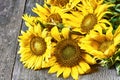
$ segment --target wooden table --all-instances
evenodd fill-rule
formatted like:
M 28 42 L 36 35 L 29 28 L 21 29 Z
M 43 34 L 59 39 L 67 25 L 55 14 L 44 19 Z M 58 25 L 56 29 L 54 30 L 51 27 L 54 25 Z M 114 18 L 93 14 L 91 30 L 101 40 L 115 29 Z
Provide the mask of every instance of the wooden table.
M 26 29 L 24 23 L 21 18 L 24 13 L 31 13 L 32 15 L 31 8 L 36 5 L 34 4 L 37 2 L 41 4 L 43 3 L 43 0 L 0 0 L 0 80 L 65 80 L 62 77 L 58 78 L 56 78 L 56 74 L 49 74 L 47 73 L 48 69 L 41 70 L 39 71 L 35 71 L 24 68 L 20 61 L 19 60 L 19 54 L 18 56 L 17 52 L 19 48 L 17 38 L 20 33 L 21 29 Z M 98 69 L 99 71 L 94 72 L 94 73 L 81 76 L 79 76 L 79 80 L 120 80 L 120 76 L 118 76 L 116 75 L 116 71 L 113 69 L 109 69 L 109 70 L 104 68 L 98 67 Z M 72 80 L 72 78 L 71 77 L 66 80 Z

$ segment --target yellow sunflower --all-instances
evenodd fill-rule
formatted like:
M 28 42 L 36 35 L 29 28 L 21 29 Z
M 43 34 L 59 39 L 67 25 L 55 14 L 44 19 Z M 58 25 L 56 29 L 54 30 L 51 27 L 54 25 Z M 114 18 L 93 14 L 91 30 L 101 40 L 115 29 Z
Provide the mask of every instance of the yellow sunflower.
M 74 79 L 78 80 L 78 75 L 80 74 L 84 74 L 90 72 L 91 68 L 90 68 L 89 64 L 94 64 L 96 63 L 94 58 L 90 55 L 88 55 L 85 51 L 84 53 L 84 49 L 83 51 L 78 44 L 77 40 L 80 40 L 76 38 L 76 39 L 71 38 L 70 35 L 70 29 L 68 28 L 63 28 L 61 32 L 59 32 L 57 27 L 56 26 L 51 29 L 51 34 L 52 36 L 55 40 L 56 41 L 55 46 L 54 54 L 51 58 L 50 62 L 54 62 L 50 64 L 53 64 L 53 67 L 52 65 L 48 73 L 53 73 L 57 72 L 57 77 L 59 77 L 63 72 L 63 77 L 66 78 L 70 76 L 71 73 L 71 75 Z
M 56 6 L 62 8 L 64 8 L 65 10 L 65 8 L 70 10 L 71 9 L 75 7 L 78 3 L 80 3 L 81 0 L 46 0 L 46 3 L 52 5 L 52 6 Z
M 49 23 L 53 25 L 56 25 L 58 23 L 62 23 L 63 22 L 62 17 L 63 12 L 62 9 L 61 9 L 58 7 L 53 6 L 49 7 L 46 5 L 42 6 L 38 4 L 36 4 L 36 7 L 32 9 L 33 12 L 37 14 L 40 18 L 38 19 L 44 24 L 49 24 Z
M 20 36 L 19 37 L 19 41 L 18 39 L 19 43 L 20 49 L 18 53 L 19 53 L 21 58 L 20 60 L 24 65 L 25 67 L 36 70 L 39 69 L 44 68 L 42 67 L 43 63 L 48 62 L 48 60 L 51 56 L 51 54 L 53 50 L 51 43 L 51 37 L 50 37 L 46 34 L 48 33 L 46 29 L 43 29 L 42 31 L 40 24 L 35 25 L 37 26 L 31 27 L 30 28 L 30 29 L 25 32 L 22 31 L 22 35 Z
M 108 28 L 104 25 L 107 24 L 111 27 L 111 25 L 109 21 L 103 18 L 106 13 L 111 13 L 107 11 L 107 7 L 108 9 L 111 5 L 112 6 L 114 5 L 102 4 L 100 5 L 95 8 L 95 9 L 91 6 L 92 7 L 87 7 L 87 5 L 83 5 L 86 3 L 83 4 L 81 2 L 80 6 L 76 7 L 78 8 L 78 11 L 71 11 L 71 14 L 65 14 L 64 17 L 65 18 L 67 19 L 63 22 L 65 22 L 67 26 L 73 26 L 70 28 L 73 28 L 73 31 L 78 31 L 83 34 L 85 34 L 89 32 L 90 30 L 95 29 L 100 29 L 100 28 L 106 29 Z M 82 1 L 82 2 L 86 1 L 87 4 L 91 5 L 89 4 L 91 4 L 89 0 L 89 3 L 88 0 L 83 0 Z
M 112 27 L 107 30 L 106 33 L 102 34 L 98 32 L 92 31 L 91 30 L 90 34 L 88 34 L 85 38 L 81 39 L 81 44 L 78 45 L 82 46 L 80 47 L 90 54 L 98 58 L 107 58 L 113 55 L 114 54 L 115 54 L 116 49 L 117 51 L 117 46 L 120 42 L 120 25 L 116 31 L 115 32 L 113 36 L 112 31 L 113 31 Z

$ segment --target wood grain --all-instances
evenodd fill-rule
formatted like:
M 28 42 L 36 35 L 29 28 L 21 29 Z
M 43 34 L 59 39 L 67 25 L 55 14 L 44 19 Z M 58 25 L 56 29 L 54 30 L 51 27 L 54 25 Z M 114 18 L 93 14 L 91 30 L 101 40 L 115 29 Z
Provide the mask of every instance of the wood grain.
M 21 16 L 23 13 L 24 8 L 25 0 L 0 0 L 0 80 L 11 80 L 12 77 L 12 73 L 15 59 L 16 53 L 17 41 L 17 37 L 20 30 L 21 22 Z
M 47 73 L 48 69 L 45 69 L 37 71 L 31 70 L 24 68 L 22 64 L 19 60 L 19 58 L 20 60 L 19 55 L 18 56 L 17 54 L 15 63 L 14 68 L 12 80 L 64 80 L 62 77 L 58 78 L 57 79 L 56 74 L 49 74 Z M 79 80 L 120 80 L 120 76 L 118 76 L 116 75 L 116 71 L 113 69 L 109 69 L 98 67 L 96 68 L 100 71 L 93 72 L 95 73 L 85 75 L 79 76 Z M 25 9 L 25 13 L 27 13 L 33 15 L 34 15 L 31 10 L 32 8 L 33 7 L 34 7 L 36 2 L 39 2 L 41 5 L 43 2 L 43 0 L 28 0 L 26 3 Z M 24 24 L 24 21 L 22 24 L 22 30 L 26 30 L 27 29 Z M 71 76 L 70 78 L 66 79 L 67 80 L 72 80 Z

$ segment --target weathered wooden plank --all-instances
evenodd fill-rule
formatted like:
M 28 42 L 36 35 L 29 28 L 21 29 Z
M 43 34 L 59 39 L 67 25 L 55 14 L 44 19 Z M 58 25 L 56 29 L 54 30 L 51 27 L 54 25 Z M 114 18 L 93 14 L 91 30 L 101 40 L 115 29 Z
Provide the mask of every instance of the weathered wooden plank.
M 25 5 L 25 0 L 0 0 L 0 80 L 11 80 L 11 76 L 13 69 L 14 62 L 16 53 L 17 42 L 17 38 L 20 28 L 22 19 L 21 18 L 22 13 L 23 15 L 24 3 Z
M 18 60 L 20 59 L 18 54 L 17 56 L 14 69 L 13 76 L 12 80 L 64 80 L 62 77 L 58 78 L 56 78 L 56 74 L 49 74 L 47 73 L 48 69 L 41 70 L 39 71 L 35 71 L 24 68 L 20 61 Z M 97 71 L 91 74 L 84 75 L 79 77 L 79 80 L 120 80 L 120 76 L 118 76 L 116 75 L 116 71 L 113 69 L 109 69 L 109 70 L 104 68 L 98 67 L 98 70 L 100 71 Z M 35 7 L 35 3 L 37 2 L 42 3 L 43 0 L 28 0 L 26 6 L 25 14 L 26 13 L 32 14 L 31 9 L 34 5 Z M 24 30 L 26 29 L 24 24 L 23 22 L 22 29 Z M 71 76 L 70 78 L 66 79 L 68 80 L 72 80 Z

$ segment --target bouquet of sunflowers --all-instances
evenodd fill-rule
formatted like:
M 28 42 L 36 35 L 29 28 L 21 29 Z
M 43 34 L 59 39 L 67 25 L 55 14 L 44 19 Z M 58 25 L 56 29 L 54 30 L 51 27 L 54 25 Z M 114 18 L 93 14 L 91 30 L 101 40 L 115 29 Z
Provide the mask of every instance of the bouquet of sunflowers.
M 86 74 L 92 71 L 91 66 L 98 64 L 105 67 L 110 68 L 114 65 L 116 69 L 118 74 L 120 74 L 120 20 L 120 1 L 118 0 L 44 0 L 44 4 L 42 6 L 37 3 L 36 2 L 36 7 L 35 7 L 31 10 L 38 15 L 34 16 L 28 14 L 24 14 L 22 18 L 25 22 L 26 26 L 28 29 L 25 31 L 21 31 L 21 34 L 18 39 L 20 48 L 18 52 L 20 55 L 20 60 L 24 65 L 27 68 L 35 70 L 39 70 L 45 68 L 50 68 L 48 72 L 49 73 L 57 73 L 57 77 L 59 77 L 62 73 L 63 77 L 63 78 L 67 78 L 71 75 L 73 79 L 78 80 L 78 76 L 84 74 Z

